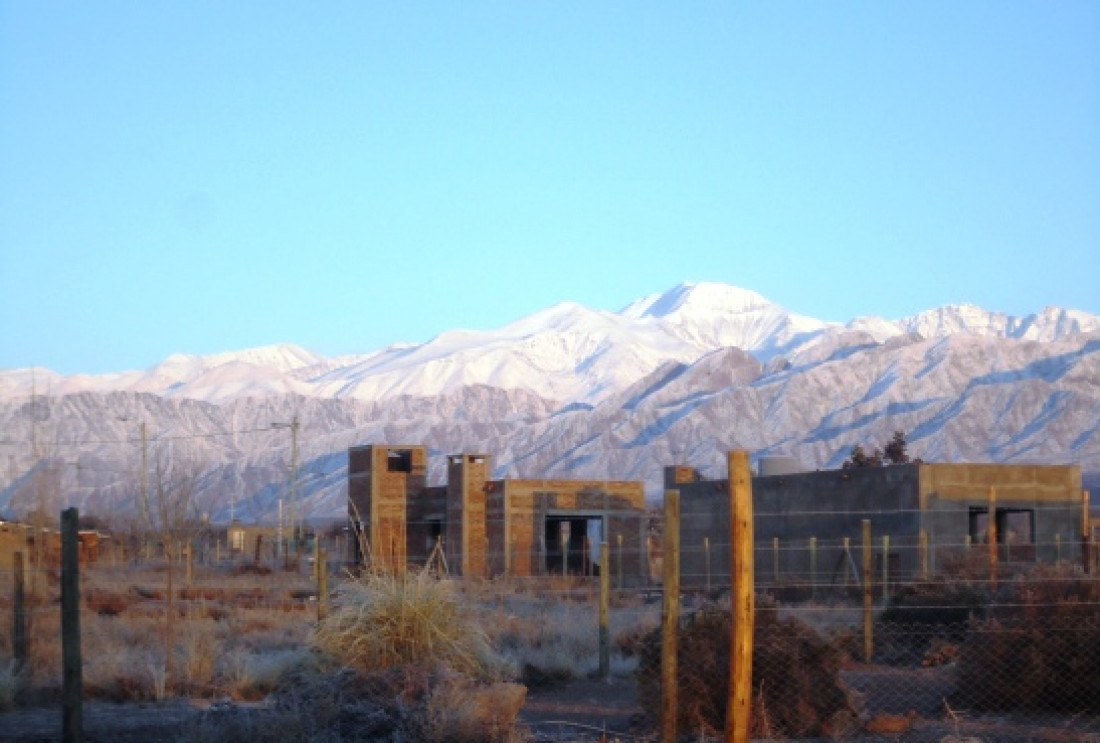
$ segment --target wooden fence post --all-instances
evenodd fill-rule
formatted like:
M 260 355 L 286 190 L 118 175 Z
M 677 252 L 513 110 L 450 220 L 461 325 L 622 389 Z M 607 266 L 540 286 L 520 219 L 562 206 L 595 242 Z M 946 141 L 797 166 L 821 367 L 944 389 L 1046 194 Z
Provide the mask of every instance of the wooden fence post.
M 998 538 L 996 512 L 997 502 L 996 487 L 991 485 L 988 492 L 987 547 L 987 552 L 989 564 L 989 580 L 992 588 L 996 589 L 998 581 L 998 556 L 997 542 Z
M 810 581 L 810 591 L 811 599 L 816 598 L 817 568 L 817 537 L 809 537 L 809 544 Z
M 929 542 L 927 530 L 922 529 L 919 533 L 919 553 L 921 579 L 925 581 L 929 580 L 930 574 L 930 565 Z
M 600 577 L 599 632 L 599 674 L 601 678 L 607 678 L 610 674 L 610 628 L 609 624 L 610 604 L 610 559 L 608 542 L 604 541 L 600 543 L 600 558 L 599 563 Z
M 780 545 L 778 536 L 772 538 L 773 585 L 778 586 L 780 577 Z
M 844 587 L 846 590 L 849 586 L 849 576 L 850 570 L 849 566 L 852 562 L 850 554 L 850 537 L 843 537 L 843 553 L 842 560 L 844 563 Z
M 194 575 L 194 553 L 192 541 L 188 540 L 185 545 L 186 568 L 185 575 L 186 585 L 189 586 L 193 585 Z
M 313 544 L 314 549 L 313 552 L 313 580 L 318 583 L 320 579 L 320 566 L 321 542 L 319 534 L 315 533 Z
M 1090 505 L 1090 493 L 1087 489 L 1082 492 L 1082 556 L 1084 573 L 1089 574 L 1092 570 L 1091 518 Z
M 704 537 L 703 543 L 704 553 L 705 581 L 705 589 L 707 594 L 709 594 L 711 590 L 711 561 L 709 537 Z
M 752 706 L 752 665 L 755 611 L 754 562 L 754 526 L 749 451 L 740 450 L 729 453 L 732 576 L 731 609 L 732 622 L 729 696 L 727 702 L 726 743 L 748 743 Z
M 862 550 L 863 614 L 864 658 L 865 662 L 870 663 L 873 656 L 873 551 L 871 527 L 871 521 L 864 518 L 861 522 L 862 532 Z
M 26 685 L 25 674 L 29 673 L 26 623 L 24 555 L 22 551 L 16 551 L 13 555 L 14 584 L 13 589 L 13 630 L 12 637 L 14 668 L 17 683 L 16 698 L 21 698 Z
M 665 494 L 664 515 L 663 576 L 661 679 L 661 726 L 660 743 L 675 743 L 677 735 L 678 695 L 678 641 L 680 586 L 680 495 L 678 490 L 667 490 Z
M 83 740 L 82 711 L 82 671 L 80 622 L 78 509 L 69 508 L 61 512 L 62 551 L 61 562 L 61 621 L 62 639 L 63 703 L 62 739 L 66 743 L 78 743 Z
M 617 579 L 617 589 L 621 591 L 623 587 L 623 569 L 622 565 L 623 549 L 623 535 L 619 533 L 616 537 L 617 547 L 616 559 L 617 565 L 616 575 Z
M 882 600 L 884 608 L 887 605 L 889 592 L 889 555 L 890 539 L 888 535 L 884 535 L 882 539 Z
M 323 548 L 318 548 L 316 554 L 318 597 L 318 620 L 322 620 L 328 615 L 328 595 L 327 580 L 328 576 L 327 563 L 327 551 Z

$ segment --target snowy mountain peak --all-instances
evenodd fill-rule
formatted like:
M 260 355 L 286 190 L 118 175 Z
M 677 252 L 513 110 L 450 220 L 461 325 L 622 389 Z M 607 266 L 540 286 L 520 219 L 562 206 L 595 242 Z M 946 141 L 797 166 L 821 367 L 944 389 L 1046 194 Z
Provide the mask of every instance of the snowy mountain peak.
M 665 318 L 677 314 L 686 314 L 712 316 L 724 314 L 735 314 L 776 307 L 757 292 L 721 284 L 708 282 L 684 282 L 665 292 L 647 296 L 628 305 L 618 314 L 635 320 L 647 317 Z

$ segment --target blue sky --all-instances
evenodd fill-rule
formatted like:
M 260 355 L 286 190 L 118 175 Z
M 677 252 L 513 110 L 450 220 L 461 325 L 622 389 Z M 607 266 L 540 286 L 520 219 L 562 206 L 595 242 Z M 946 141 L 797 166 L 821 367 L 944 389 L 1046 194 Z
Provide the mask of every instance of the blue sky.
M 0 0 L 0 369 L 36 364 L 67 373 L 145 368 L 174 352 L 207 353 L 289 341 L 325 354 L 364 352 L 398 341 L 423 341 L 448 328 L 492 328 L 565 299 L 609 311 L 685 280 L 721 282 L 752 289 L 797 312 L 836 322 L 867 314 L 896 318 L 951 302 L 1024 315 L 1051 304 L 1100 313 L 1100 4 L 1093 2 L 594 3 L 588 2 L 431 3 L 125 2 L 66 4 Z

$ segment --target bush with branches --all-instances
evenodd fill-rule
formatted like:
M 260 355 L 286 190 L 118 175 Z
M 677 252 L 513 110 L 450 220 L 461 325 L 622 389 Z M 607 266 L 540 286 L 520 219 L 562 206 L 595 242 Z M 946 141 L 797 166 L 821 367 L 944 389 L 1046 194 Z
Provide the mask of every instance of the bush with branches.
M 1100 713 L 1100 621 L 1095 608 L 1100 601 L 1100 582 L 1056 568 L 1041 568 L 998 595 L 998 605 L 991 607 L 987 621 L 972 623 L 961 651 L 957 702 L 978 709 Z
M 856 717 L 838 676 L 845 653 L 807 626 L 794 618 L 780 619 L 776 607 L 761 602 L 757 609 L 754 631 L 752 737 L 802 737 L 837 734 L 850 726 Z M 729 683 L 731 616 L 728 608 L 708 607 L 694 613 L 678 633 L 678 725 L 681 732 L 712 732 L 724 730 Z M 660 709 L 661 630 L 652 631 L 643 642 L 637 674 L 640 701 L 643 709 Z

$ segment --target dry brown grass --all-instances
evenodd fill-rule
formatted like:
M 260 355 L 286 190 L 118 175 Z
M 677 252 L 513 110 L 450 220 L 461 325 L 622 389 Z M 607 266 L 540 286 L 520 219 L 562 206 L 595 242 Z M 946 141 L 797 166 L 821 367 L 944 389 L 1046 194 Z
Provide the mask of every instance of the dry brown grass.
M 314 640 L 316 646 L 351 667 L 372 671 L 398 668 L 426 670 L 447 669 L 481 679 L 497 679 L 506 671 L 502 660 L 493 650 L 476 617 L 458 597 L 452 582 L 421 571 L 401 576 L 383 573 L 368 573 L 342 585 L 335 608 L 318 627 Z
M 474 596 L 491 642 L 495 648 L 520 670 L 524 681 L 530 685 L 551 684 L 590 676 L 598 670 L 599 663 L 597 594 L 590 580 L 586 583 L 575 577 L 552 576 L 546 579 L 493 582 L 492 588 L 478 587 Z M 611 669 L 612 675 L 629 675 L 636 666 L 636 647 L 640 638 L 659 623 L 660 607 L 625 595 L 616 597 L 610 619 L 610 629 L 612 640 Z
M 81 636 L 85 689 L 87 697 L 120 701 L 156 699 L 179 694 L 202 697 L 228 696 L 253 699 L 274 688 L 273 672 L 285 670 L 290 657 L 301 659 L 315 622 L 315 603 L 294 597 L 307 594 L 313 588 L 309 576 L 275 572 L 269 575 L 235 574 L 230 566 L 196 568 L 193 585 L 185 585 L 182 567 L 175 567 L 171 664 L 166 660 L 167 592 L 165 565 L 93 565 L 81 567 Z M 61 686 L 60 597 L 56 582 L 39 582 L 37 593 L 28 597 L 28 700 L 46 701 L 57 697 Z M 0 667 L 12 654 L 7 632 L 0 634 Z

